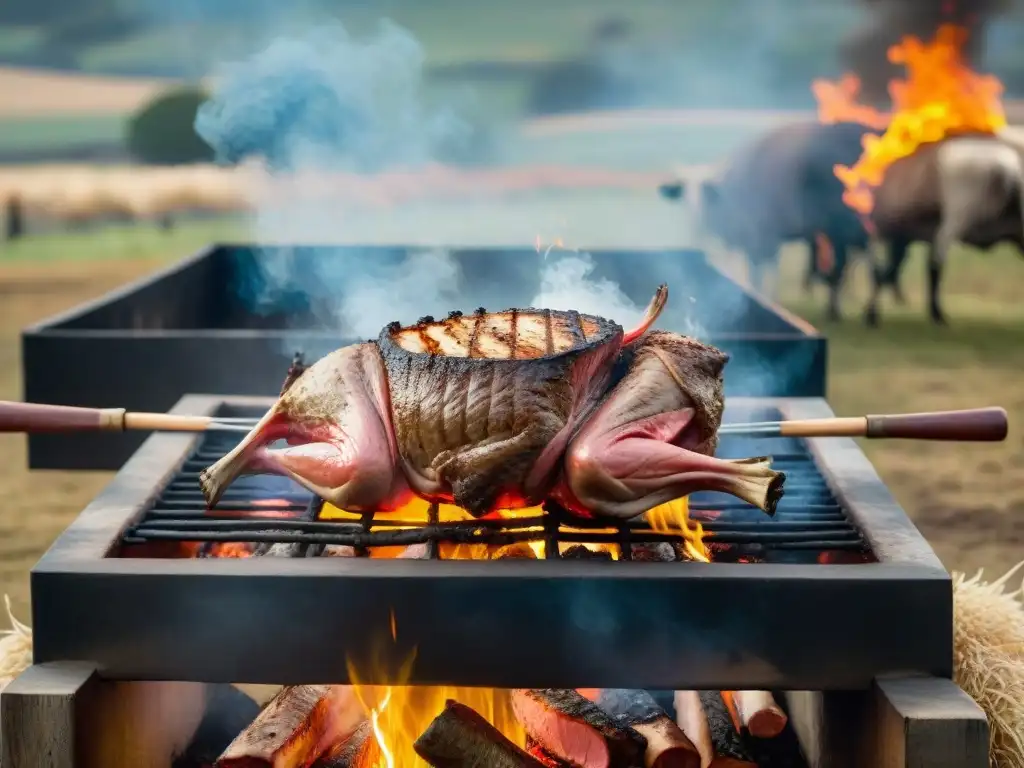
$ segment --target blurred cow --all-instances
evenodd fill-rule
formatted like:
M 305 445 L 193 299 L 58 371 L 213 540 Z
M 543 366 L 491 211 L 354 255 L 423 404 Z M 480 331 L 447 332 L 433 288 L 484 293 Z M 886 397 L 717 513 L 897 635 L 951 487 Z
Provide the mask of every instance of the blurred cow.
M 942 276 L 950 249 L 957 242 L 985 249 L 1003 240 L 1024 246 L 1024 162 L 1022 156 L 1024 140 L 1008 131 L 1000 135 L 962 136 L 923 146 L 913 154 L 894 163 L 887 169 L 882 185 L 876 190 L 872 219 L 879 237 L 889 242 L 889 258 L 885 266 L 877 269 L 872 294 L 865 314 L 868 324 L 878 324 L 878 298 L 881 287 L 897 280 L 911 243 L 920 240 L 932 245 L 928 265 L 929 314 L 933 322 L 943 325 L 946 321 L 939 298 Z
M 701 228 L 746 256 L 753 286 L 763 291 L 765 272 L 778 272 L 779 249 L 784 243 L 797 240 L 809 243 L 812 258 L 805 283 L 821 275 L 829 286 L 829 316 L 839 319 L 839 293 L 852 250 L 869 248 L 869 237 L 861 218 L 842 201 L 844 187 L 833 172 L 836 164 L 853 165 L 862 153 L 862 139 L 871 129 L 856 123 L 823 124 L 810 122 L 782 126 L 765 134 L 732 156 L 717 179 L 701 182 L 698 197 L 681 182 L 662 187 L 662 195 L 672 198 L 688 197 L 699 209 L 698 221 Z M 831 255 L 829 268 L 820 263 L 819 245 L 827 241 Z

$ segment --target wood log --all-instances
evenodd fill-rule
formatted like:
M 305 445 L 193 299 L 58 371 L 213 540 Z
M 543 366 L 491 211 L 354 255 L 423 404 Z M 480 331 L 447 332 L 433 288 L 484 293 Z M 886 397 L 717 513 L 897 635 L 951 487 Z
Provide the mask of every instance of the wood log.
M 711 736 L 715 756 L 711 762 L 711 768 L 757 768 L 757 762 L 743 741 L 740 733 L 734 728 L 730 714 L 720 694 L 715 691 L 701 691 L 699 695 Z
M 322 686 L 300 685 L 284 687 L 252 723 L 228 747 L 216 762 L 216 768 L 295 768 L 308 765 L 335 745 L 347 739 L 365 720 L 365 713 L 351 686 Z
M 721 696 L 730 714 L 735 728 L 739 731 L 746 729 L 749 734 L 757 738 L 775 738 L 784 731 L 788 721 L 787 716 L 775 701 L 771 693 L 766 691 L 721 691 Z
M 699 692 L 695 691 L 675 691 L 674 698 L 677 724 L 698 751 L 701 768 L 709 768 L 715 757 L 714 746 L 709 726 Z
M 530 736 L 552 755 L 573 765 L 585 765 L 589 768 L 611 768 L 615 766 L 633 766 L 642 764 L 644 752 L 647 746 L 646 739 L 633 729 L 619 724 L 599 707 L 574 689 L 514 689 L 511 694 L 513 711 Z
M 528 542 L 523 541 L 501 547 L 496 550 L 490 558 L 495 560 L 502 559 L 538 559 L 536 554 Z
M 647 745 L 644 756 L 644 768 L 700 768 L 701 756 L 694 744 L 673 720 L 644 689 L 601 689 L 593 700 L 602 709 L 622 725 L 631 727 L 646 739 Z
M 443 710 L 413 744 L 416 753 L 434 768 L 544 768 L 543 764 L 511 741 L 479 714 L 470 708 L 455 701 L 448 700 Z
M 375 757 L 379 752 L 370 722 L 364 720 L 348 738 L 331 749 L 312 764 L 311 768 L 367 768 L 377 765 Z

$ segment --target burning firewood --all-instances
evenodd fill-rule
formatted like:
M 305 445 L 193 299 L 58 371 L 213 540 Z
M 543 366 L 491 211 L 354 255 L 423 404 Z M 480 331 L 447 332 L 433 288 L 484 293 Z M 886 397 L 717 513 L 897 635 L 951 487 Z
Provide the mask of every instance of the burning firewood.
M 728 710 L 720 694 L 715 691 L 701 691 L 699 696 L 710 734 L 715 756 L 711 763 L 711 768 L 756 768 L 757 764 L 750 751 L 744 743 L 740 733 L 734 727 Z
M 513 710 L 529 736 L 552 755 L 572 765 L 590 768 L 611 768 L 615 766 L 636 766 L 642 764 L 647 742 L 645 738 L 632 728 L 620 725 L 599 707 L 573 689 L 515 689 L 511 695 Z
M 519 542 L 514 544 L 504 546 L 496 550 L 491 558 L 495 560 L 504 559 L 537 559 L 537 555 L 527 542 Z
M 484 718 L 472 709 L 453 700 L 448 700 L 444 709 L 414 743 L 414 749 L 419 756 L 435 768 L 545 768 L 542 763 L 514 744 Z
M 228 747 L 216 762 L 217 768 L 295 768 L 308 765 L 327 750 L 350 736 L 365 719 L 365 714 L 352 688 L 348 686 L 324 686 L 303 685 L 284 687 L 252 723 Z
M 737 731 L 745 729 L 753 736 L 759 738 L 773 738 L 782 733 L 788 721 L 787 716 L 777 704 L 771 693 L 764 691 L 722 691 L 721 695 L 724 703 L 728 710 Z
M 372 756 L 379 751 L 374 738 L 371 724 L 364 720 L 347 739 L 330 750 L 314 762 L 310 768 L 365 768 L 376 764 Z
M 710 729 L 699 692 L 695 691 L 676 691 L 674 697 L 677 724 L 699 753 L 701 768 L 709 768 L 715 758 L 715 751 Z
M 593 699 L 598 706 L 620 723 L 632 728 L 646 739 L 647 745 L 644 757 L 644 767 L 649 768 L 701 768 L 701 755 L 693 743 L 681 729 L 645 690 L 601 689 Z

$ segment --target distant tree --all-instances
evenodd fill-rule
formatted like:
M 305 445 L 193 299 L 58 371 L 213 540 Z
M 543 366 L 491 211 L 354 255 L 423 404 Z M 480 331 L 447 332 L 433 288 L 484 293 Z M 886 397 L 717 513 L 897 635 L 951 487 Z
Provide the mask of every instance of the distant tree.
M 197 87 L 174 88 L 161 94 L 140 110 L 130 119 L 127 131 L 127 147 L 130 154 L 140 162 L 158 165 L 186 164 L 212 161 L 215 153 L 210 146 L 194 132 L 194 121 L 198 108 L 207 98 L 207 94 Z

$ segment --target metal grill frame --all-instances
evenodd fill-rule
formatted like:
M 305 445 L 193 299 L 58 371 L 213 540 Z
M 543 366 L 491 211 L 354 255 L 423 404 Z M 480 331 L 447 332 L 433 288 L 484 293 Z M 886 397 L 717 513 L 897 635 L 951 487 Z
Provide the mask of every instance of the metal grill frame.
M 895 673 L 952 677 L 952 588 L 950 576 L 887 489 L 855 441 L 843 437 L 805 441 L 828 485 L 870 546 L 878 562 L 852 565 L 715 564 L 570 560 L 410 561 L 334 558 L 126 559 L 108 556 L 189 456 L 197 436 L 155 433 L 104 490 L 62 534 L 31 572 L 35 662 L 90 661 L 109 679 L 297 684 L 350 682 L 346 659 L 351 658 L 367 682 L 390 683 L 389 674 L 416 651 L 410 684 L 506 687 L 843 690 L 868 687 L 873 679 Z M 819 398 L 732 398 L 731 408 L 776 408 L 790 419 L 830 417 L 834 412 Z M 270 398 L 188 395 L 172 411 L 177 414 L 212 415 L 223 407 L 270 407 Z M 391 642 L 392 611 L 399 630 Z

